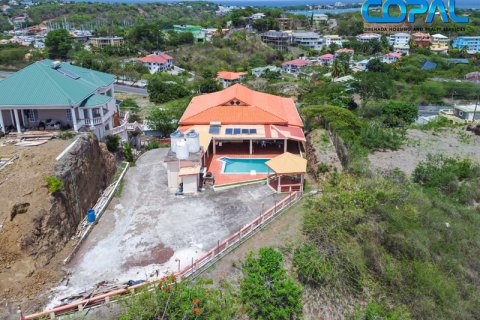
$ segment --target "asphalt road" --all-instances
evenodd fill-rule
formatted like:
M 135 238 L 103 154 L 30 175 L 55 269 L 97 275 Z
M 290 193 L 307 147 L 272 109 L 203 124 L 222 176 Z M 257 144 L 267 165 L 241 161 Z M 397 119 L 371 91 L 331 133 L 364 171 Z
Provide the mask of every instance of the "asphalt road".
M 148 96 L 148 92 L 147 89 L 143 88 L 132 87 L 128 86 L 115 84 L 114 88 L 116 92 L 120 92 L 134 94 L 142 95 L 144 96 Z
M 114 87 L 116 92 L 121 92 L 125 93 L 136 94 L 146 96 L 148 96 L 148 92 L 145 88 L 129 87 L 131 86 L 121 85 L 115 84 Z M 4 71 L 0 71 L 0 79 L 8 76 L 12 74 L 13 72 Z

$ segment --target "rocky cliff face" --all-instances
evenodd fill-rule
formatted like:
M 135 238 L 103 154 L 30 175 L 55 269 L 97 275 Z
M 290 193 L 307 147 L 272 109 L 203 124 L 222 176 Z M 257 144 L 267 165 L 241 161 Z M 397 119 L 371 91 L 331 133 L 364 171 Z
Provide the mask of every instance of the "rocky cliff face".
M 79 138 L 75 145 L 56 163 L 54 175 L 63 181 L 63 188 L 50 196 L 50 210 L 40 209 L 33 219 L 31 232 L 25 232 L 20 241 L 20 245 L 23 250 L 33 257 L 38 266 L 42 266 L 48 263 L 55 254 L 60 251 L 76 232 L 77 227 L 86 214 L 87 210 L 93 207 L 105 188 L 112 182 L 115 172 L 115 158 L 106 148 L 105 144 L 99 144 L 94 135 L 86 135 Z

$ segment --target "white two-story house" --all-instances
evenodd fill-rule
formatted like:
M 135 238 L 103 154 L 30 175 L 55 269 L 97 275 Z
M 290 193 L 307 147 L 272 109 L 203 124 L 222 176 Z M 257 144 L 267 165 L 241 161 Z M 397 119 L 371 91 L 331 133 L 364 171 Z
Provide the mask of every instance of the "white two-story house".
M 76 131 L 86 131 L 90 130 L 96 134 L 99 139 L 103 139 L 115 125 L 114 118 L 118 116 L 118 109 L 115 102 L 114 93 L 114 76 L 104 73 L 60 62 L 48 60 L 38 61 L 0 81 L 0 126 L 2 131 L 16 131 L 20 133 L 29 129 L 44 130 L 72 129 Z
M 145 57 L 139 58 L 138 61 L 148 68 L 150 74 L 154 74 L 159 72 L 163 72 L 172 69 L 174 65 L 174 58 L 164 53 L 157 53 L 155 54 L 148 55 Z

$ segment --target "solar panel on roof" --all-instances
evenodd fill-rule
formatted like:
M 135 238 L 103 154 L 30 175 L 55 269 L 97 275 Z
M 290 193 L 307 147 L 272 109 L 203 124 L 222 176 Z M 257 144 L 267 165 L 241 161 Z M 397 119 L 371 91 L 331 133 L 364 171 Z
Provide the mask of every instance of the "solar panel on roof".
M 209 129 L 209 133 L 212 134 L 219 134 L 220 132 L 220 127 L 215 126 L 211 126 Z
M 241 132 L 243 134 L 249 134 L 249 129 L 242 129 Z
M 234 134 L 233 133 L 233 129 L 229 128 L 228 127 L 225 131 L 225 134 L 230 135 Z
M 234 128 L 233 133 L 235 135 L 237 135 L 241 133 L 241 129 L 239 128 Z
M 71 78 L 75 80 L 79 79 L 80 77 L 79 75 L 69 70 L 61 68 L 56 69 L 56 70 L 66 76 Z
M 252 134 L 257 134 L 257 129 L 249 129 L 249 133 Z

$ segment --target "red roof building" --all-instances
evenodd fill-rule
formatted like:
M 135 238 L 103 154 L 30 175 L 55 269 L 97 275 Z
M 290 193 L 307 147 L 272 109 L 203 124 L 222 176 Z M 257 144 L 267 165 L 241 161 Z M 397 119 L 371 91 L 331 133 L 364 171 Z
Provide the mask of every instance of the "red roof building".
M 294 74 L 298 74 L 301 70 L 303 68 L 309 66 L 313 64 L 311 61 L 302 59 L 297 59 L 289 61 L 283 63 L 282 66 L 284 71 L 288 73 Z
M 305 149 L 304 144 L 306 140 L 303 131 L 303 123 L 296 106 L 292 99 L 255 91 L 240 84 L 235 84 L 218 92 L 197 96 L 193 98 L 179 121 L 179 128 L 175 135 L 198 136 L 199 153 L 190 155 L 188 159 L 179 161 L 173 156 L 165 160 L 169 174 L 172 178 L 168 185 L 177 186 L 181 179 L 178 168 L 188 166 L 192 157 L 197 157 L 198 165 L 206 168 L 206 172 L 214 177 L 214 188 L 246 182 L 265 181 L 268 177 L 275 186 L 275 191 L 282 192 L 290 192 L 295 184 L 297 190 L 301 190 L 304 169 L 290 172 L 297 177 L 286 177 L 282 178 L 278 176 L 286 173 L 265 168 L 264 172 L 257 167 L 247 168 L 243 167 L 236 171 L 226 171 L 227 162 L 254 159 L 264 162 L 287 153 L 295 154 L 294 159 L 301 158 Z M 276 171 L 276 177 L 270 177 Z
M 173 66 L 174 61 L 173 57 L 169 56 L 170 55 L 163 53 L 159 53 L 161 54 L 153 54 L 137 59 L 138 62 L 140 62 L 150 70 L 148 71 L 152 74 L 159 72 L 163 72 L 168 70 L 172 68 Z
M 242 72 L 237 72 L 219 71 L 217 75 L 217 80 L 220 81 L 223 87 L 226 88 L 236 83 L 240 83 L 247 74 L 248 73 Z

